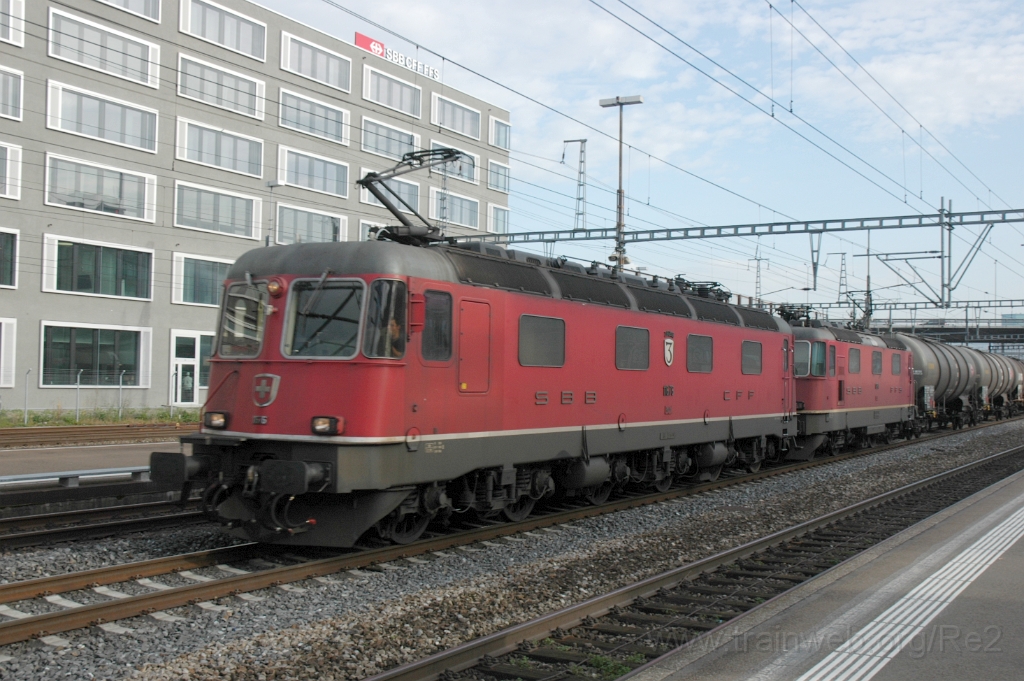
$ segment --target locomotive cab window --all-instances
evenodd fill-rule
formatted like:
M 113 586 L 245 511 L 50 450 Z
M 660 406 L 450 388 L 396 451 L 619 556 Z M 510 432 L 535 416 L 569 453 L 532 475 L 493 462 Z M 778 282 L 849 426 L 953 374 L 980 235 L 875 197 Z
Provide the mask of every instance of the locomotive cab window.
M 342 359 L 349 359 L 355 356 L 358 349 L 359 327 L 364 287 L 360 281 L 302 280 L 292 284 L 292 304 L 283 347 L 283 355 L 299 357 L 332 357 Z
M 645 370 L 649 368 L 650 335 L 648 329 L 620 326 L 616 328 L 615 343 L 615 354 L 616 368 L 622 370 Z
M 265 319 L 268 297 L 266 283 L 251 284 L 238 283 L 230 286 L 227 293 L 223 310 L 218 354 L 223 357 L 254 357 L 258 355 L 261 347 L 265 324 Z
M 861 369 L 861 351 L 858 349 L 850 349 L 848 353 L 848 365 L 847 369 L 850 374 L 859 374 Z
M 796 377 L 805 377 L 809 375 L 810 371 L 810 343 L 807 341 L 796 341 L 794 344 L 794 368 Z
M 696 335 L 692 334 L 687 336 L 687 371 L 695 373 L 710 373 L 713 369 L 713 338 L 709 336 Z
M 810 363 L 810 375 L 817 377 L 824 377 L 826 368 L 826 342 L 814 342 L 811 344 Z
M 526 315 L 521 315 L 519 329 L 519 346 L 518 353 L 519 363 L 523 366 L 552 367 L 562 367 L 565 362 L 565 323 L 563 319 Z
M 741 351 L 741 370 L 742 374 L 749 374 L 758 375 L 762 373 L 762 344 L 758 342 L 748 341 L 743 341 Z
M 405 354 L 406 328 L 406 286 L 404 282 L 392 280 L 375 280 L 372 285 L 366 316 L 366 326 L 363 342 L 363 352 L 367 357 L 374 358 L 401 359 Z
M 438 291 L 425 291 L 425 321 L 422 336 L 422 355 L 424 360 L 431 361 L 446 361 L 450 359 L 452 351 L 452 298 L 450 294 Z
M 901 373 L 901 355 L 898 353 L 893 353 L 892 357 L 891 366 L 892 375 L 896 376 Z
M 872 351 L 872 375 L 882 375 L 882 370 L 883 364 L 882 353 L 881 351 Z

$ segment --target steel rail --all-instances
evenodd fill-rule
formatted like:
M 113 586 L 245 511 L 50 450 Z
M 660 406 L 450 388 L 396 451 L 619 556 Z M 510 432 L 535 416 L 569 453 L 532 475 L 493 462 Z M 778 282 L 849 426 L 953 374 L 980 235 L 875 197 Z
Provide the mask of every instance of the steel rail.
M 422 540 L 410 544 L 383 547 L 194 584 L 0 623 L 0 646 L 36 637 L 209 600 L 348 570 L 547 527 L 785 474 L 906 446 L 909 442 L 903 441 L 865 450 L 761 470 L 757 473 L 719 479 L 714 482 L 617 500 L 600 506 L 585 506 L 531 517 L 516 523 L 499 523 Z M 37 594 L 66 592 L 100 583 L 109 584 L 128 579 L 137 574 L 134 566 L 145 566 L 147 576 L 172 572 L 178 556 L 87 571 L 92 582 L 76 581 L 75 574 L 30 580 Z M 941 439 L 964 431 L 948 431 L 918 441 Z M 5 602 L 4 589 L 14 590 L 20 583 L 0 586 L 0 603 Z M 986 423 L 976 429 L 997 425 L 1001 422 Z M 213 564 L 230 560 L 222 557 Z M 264 547 L 264 551 L 284 547 Z M 240 548 L 257 546 L 248 543 Z
M 672 588 L 700 574 L 728 564 L 870 508 L 945 480 L 998 459 L 1024 452 L 1024 447 L 1015 447 L 929 477 L 788 528 L 698 561 L 684 565 L 568 607 L 465 643 L 448 650 L 367 678 L 363 681 L 432 681 L 448 670 L 458 672 L 475 665 L 487 655 L 498 656 L 512 652 L 523 642 L 541 639 L 557 629 L 569 629 L 582 623 L 588 617 L 599 617 L 609 613 L 613 608 L 627 605 L 639 598 L 652 596 L 663 588 Z
M 202 511 L 185 511 L 180 512 L 121 519 L 79 526 L 68 526 L 10 533 L 5 535 L 0 535 L 0 549 L 12 549 L 73 540 L 102 538 L 121 532 L 134 532 L 180 526 L 187 523 L 204 520 L 206 516 Z
M 124 425 L 45 426 L 37 427 L 16 427 L 0 429 L 0 448 L 14 448 L 25 446 L 80 444 L 91 442 L 150 439 L 167 436 L 173 437 L 198 431 L 198 424 L 153 424 L 139 425 L 129 424 Z

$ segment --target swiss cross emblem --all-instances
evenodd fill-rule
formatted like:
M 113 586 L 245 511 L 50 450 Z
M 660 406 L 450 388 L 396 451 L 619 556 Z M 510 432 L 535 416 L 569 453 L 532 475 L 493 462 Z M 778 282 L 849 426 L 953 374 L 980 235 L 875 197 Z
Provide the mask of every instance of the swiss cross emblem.
M 272 374 L 257 374 L 253 380 L 253 399 L 255 404 L 260 407 L 265 407 L 270 405 L 276 398 L 278 391 L 280 380 L 280 376 Z
M 370 48 L 373 53 L 379 56 L 384 53 L 384 48 L 382 44 L 376 41 L 372 41 Z

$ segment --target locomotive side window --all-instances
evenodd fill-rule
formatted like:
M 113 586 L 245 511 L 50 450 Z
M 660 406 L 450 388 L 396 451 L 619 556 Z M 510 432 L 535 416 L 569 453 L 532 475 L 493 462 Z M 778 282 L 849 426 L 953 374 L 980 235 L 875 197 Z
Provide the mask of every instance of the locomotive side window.
M 650 335 L 648 329 L 619 326 L 616 330 L 615 340 L 616 344 L 616 368 L 622 370 L 645 370 L 649 369 Z
M 899 375 L 901 372 L 901 355 L 898 353 L 893 353 L 892 358 L 891 367 L 892 375 Z
M 366 317 L 363 351 L 367 357 L 397 359 L 404 357 L 406 334 L 405 328 L 407 303 L 406 298 L 406 286 L 404 282 L 392 280 L 375 280 L 372 285 Z
M 563 319 L 526 315 L 521 315 L 519 329 L 519 348 L 518 353 L 519 361 L 522 366 L 555 367 L 562 367 L 565 362 L 565 323 Z
M 883 362 L 882 355 L 882 351 L 872 351 L 872 374 L 877 375 L 881 375 L 882 373 Z
M 221 357 L 254 357 L 259 354 L 265 323 L 265 318 L 268 296 L 265 283 L 254 284 L 238 283 L 229 287 L 224 304 L 218 353 Z
M 436 291 L 425 291 L 425 323 L 422 335 L 422 358 L 429 361 L 446 361 L 451 358 L 452 346 L 452 297 L 448 293 Z
M 859 374 L 861 369 L 861 351 L 858 349 L 850 349 L 848 356 L 848 372 L 851 374 Z
M 810 343 L 807 341 L 796 341 L 794 344 L 794 368 L 796 377 L 804 377 L 809 375 L 810 371 Z
M 295 282 L 292 287 L 293 297 L 289 327 L 286 332 L 283 353 L 289 356 L 311 356 L 349 359 L 356 355 L 358 345 L 359 323 L 363 298 L 363 287 L 362 282 L 305 280 Z
M 836 347 L 833 345 L 829 345 L 828 354 L 828 370 L 830 378 L 836 376 Z
M 705 336 L 690 334 L 687 338 L 687 371 L 697 373 L 710 373 L 713 369 L 713 338 L 709 336 Z
M 810 372 L 812 376 L 821 377 L 825 377 L 826 361 L 826 342 L 813 342 L 811 350 Z
M 790 362 L 789 347 L 789 338 L 783 340 L 783 372 L 788 374 Z
M 741 370 L 742 374 L 747 374 L 760 375 L 762 372 L 762 344 L 758 342 L 748 341 L 743 341 L 741 351 Z

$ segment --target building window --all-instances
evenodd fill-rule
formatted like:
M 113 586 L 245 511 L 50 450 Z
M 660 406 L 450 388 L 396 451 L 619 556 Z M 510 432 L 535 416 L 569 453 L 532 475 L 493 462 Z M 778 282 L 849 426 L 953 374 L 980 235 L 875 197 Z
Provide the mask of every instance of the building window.
M 67 61 L 120 78 L 140 83 L 155 88 L 159 87 L 160 46 L 91 21 L 51 8 L 50 13 L 49 56 Z
M 489 169 L 488 188 L 508 194 L 510 191 L 510 167 L 492 160 L 489 163 Z
M 98 213 L 151 222 L 155 221 L 155 201 L 156 177 L 93 164 L 82 160 L 47 154 L 46 204 L 78 210 Z
M 23 73 L 0 65 L 0 116 L 17 120 L 22 120 L 23 78 Z
M 474 199 L 449 192 L 444 192 L 436 188 L 431 188 L 431 197 L 430 218 L 461 226 L 479 229 L 479 201 Z
M 695 373 L 710 373 L 713 369 L 713 337 L 690 334 L 687 338 L 687 371 Z
M 345 110 L 282 89 L 280 91 L 280 125 L 301 132 L 345 145 L 349 145 L 349 112 Z
M 375 239 L 378 231 L 386 226 L 382 223 L 360 220 L 359 225 L 359 241 L 365 241 Z M 371 230 L 376 230 L 372 232 Z
M 116 387 L 120 384 L 135 387 L 149 387 L 149 350 L 151 330 L 132 327 L 101 327 L 90 325 L 65 326 L 43 321 L 43 352 L 41 377 L 43 386 L 73 386 L 77 384 L 88 386 Z
M 266 26 L 262 23 L 212 2 L 200 0 L 182 0 L 180 31 L 261 61 L 265 60 L 265 46 Z
M 491 117 L 490 134 L 490 144 L 503 149 L 510 150 L 510 143 L 511 127 L 508 122 Z
M 406 153 L 419 149 L 419 135 L 385 125 L 364 117 L 362 127 L 362 150 L 398 160 Z
M 101 2 L 114 6 L 158 23 L 160 22 L 160 0 L 98 0 Z
M 222 233 L 247 238 L 258 239 L 261 207 L 261 200 L 257 198 L 225 192 L 217 189 L 178 181 L 175 190 L 176 196 L 174 222 L 175 226 Z
M 284 204 L 278 204 L 278 215 L 277 243 L 281 244 L 334 242 L 347 240 L 347 217 L 304 209 Z
M 19 200 L 21 185 L 21 162 L 22 150 L 21 146 L 0 143 L 0 198 Z
M 172 302 L 176 304 L 219 306 L 224 282 L 233 261 L 181 253 L 174 253 L 172 267 Z
M 44 235 L 44 290 L 120 297 L 151 299 L 151 283 L 152 253 L 121 248 L 116 245 L 65 240 L 53 235 Z
M 178 117 L 177 124 L 177 158 L 230 171 L 262 178 L 263 141 L 258 139 L 212 127 Z
M 264 102 L 265 86 L 264 82 L 243 75 L 193 58 L 179 55 L 179 95 L 248 116 L 262 120 L 264 115 Z
M 891 369 L 892 375 L 896 376 L 900 375 L 901 371 L 901 355 L 898 353 L 893 353 L 891 363 Z
M 0 318 L 0 388 L 15 388 L 16 334 L 17 320 L 13 318 Z
M 615 358 L 616 368 L 620 370 L 647 370 L 649 366 L 650 342 L 648 329 L 618 326 L 615 333 Z
M 335 52 L 298 38 L 286 32 L 282 32 L 282 69 L 347 93 L 350 89 L 351 71 L 351 60 Z
M 171 399 L 173 404 L 184 405 L 194 405 L 200 403 L 199 389 L 209 387 L 210 362 L 214 336 L 200 332 L 172 330 L 172 354 L 170 383 L 172 392 Z
M 762 372 L 762 344 L 758 342 L 747 341 L 743 341 L 741 348 L 741 373 L 747 375 L 760 375 Z
M 460 134 L 479 140 L 480 136 L 481 116 L 480 112 L 435 93 L 433 97 L 432 117 L 431 123 Z
M 437 291 L 426 291 L 424 295 L 425 319 L 422 335 L 422 343 L 421 350 L 424 361 L 447 361 L 451 358 L 452 350 L 452 297 L 449 293 Z
M 367 100 L 409 115 L 420 118 L 421 112 L 421 88 L 405 81 L 364 65 L 364 78 L 363 97 Z
M 0 0 L 0 41 L 7 42 L 20 47 L 24 46 L 24 18 L 25 0 Z
M 509 228 L 510 210 L 506 207 L 491 205 L 489 218 L 488 231 L 500 234 L 508 234 Z
M 278 180 L 281 184 L 299 187 L 344 198 L 348 198 L 348 164 L 339 161 L 281 146 L 279 147 Z
M 450 177 L 475 184 L 478 183 L 478 177 L 477 170 L 479 166 L 479 156 L 466 152 L 460 149 L 455 149 L 463 154 L 458 159 L 444 164 L 438 167 L 438 171 Z M 435 150 L 439 149 L 456 148 L 446 143 L 436 141 L 432 141 L 431 148 Z
M 397 179 L 386 180 L 383 184 L 392 190 L 404 201 L 415 210 L 419 211 L 419 185 L 415 183 Z M 384 206 L 364 187 L 360 187 L 360 202 L 376 206 Z M 390 193 L 385 191 L 387 195 L 401 212 L 410 213 L 411 211 L 404 205 L 395 199 Z M 364 168 L 361 173 L 364 177 L 370 171 Z
M 155 153 L 157 147 L 158 111 L 65 85 L 54 81 L 49 81 L 47 127 L 65 132 Z
M 861 351 L 858 349 L 850 349 L 848 356 L 848 372 L 851 374 L 859 374 L 861 370 Z
M 519 326 L 519 341 L 518 358 L 521 366 L 551 367 L 563 367 L 565 362 L 565 320 L 558 318 L 553 318 L 529 315 L 521 315 Z
M 0 287 L 9 288 L 17 288 L 18 245 L 19 232 L 15 230 L 8 230 L 0 229 Z
M 881 351 L 872 351 L 872 375 L 882 375 L 883 360 Z

